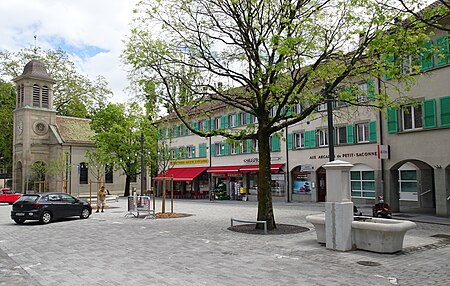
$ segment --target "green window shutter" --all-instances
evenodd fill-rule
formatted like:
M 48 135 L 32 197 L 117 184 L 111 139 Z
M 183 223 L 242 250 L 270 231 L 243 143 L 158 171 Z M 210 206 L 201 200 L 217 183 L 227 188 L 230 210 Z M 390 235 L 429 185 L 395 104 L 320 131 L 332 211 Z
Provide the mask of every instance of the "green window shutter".
M 354 144 L 355 140 L 354 139 L 354 127 L 351 123 L 350 125 L 347 125 L 347 144 Z
M 421 49 L 422 51 L 420 56 L 421 66 L 421 70 L 426 70 L 432 68 L 434 64 L 434 59 L 432 51 L 432 46 L 433 44 L 431 40 L 429 40 L 425 42 Z
M 374 81 L 371 79 L 370 79 L 367 81 L 368 93 L 367 95 L 369 100 L 375 100 L 376 98 L 375 92 L 375 88 Z
M 292 133 L 288 133 L 287 142 L 288 146 L 288 150 L 292 150 L 293 148 L 293 135 Z
M 385 70 L 387 70 L 387 73 L 385 73 L 384 78 L 385 80 L 389 80 L 393 78 L 389 75 L 392 73 L 392 70 L 395 66 L 395 56 L 394 54 L 390 54 L 385 57 Z
M 225 127 L 225 118 L 227 117 L 223 116 L 220 118 L 220 129 L 224 129 Z
M 210 156 L 215 156 L 215 145 L 213 142 L 210 146 Z
M 438 38 L 436 41 L 437 49 L 438 47 L 436 54 L 436 66 L 441 66 L 450 63 L 449 42 L 448 36 L 443 36 L 445 37 Z
M 235 122 L 235 126 L 239 126 L 239 113 L 236 113 L 234 117 Z
M 187 135 L 187 128 L 185 124 L 183 124 L 182 127 L 182 134 L 180 135 L 184 136 Z
M 250 153 L 252 152 L 251 145 L 251 139 L 247 139 L 246 153 Z
M 436 110 L 436 103 L 435 99 L 429 99 L 431 100 L 427 100 L 423 101 L 423 116 L 424 128 L 435 128 L 437 127 Z
M 447 97 L 442 97 L 438 100 L 440 100 L 440 125 L 443 126 L 450 126 L 450 96 L 445 96 Z
M 175 127 L 175 137 L 179 137 L 180 136 L 179 132 L 180 134 L 180 129 L 178 125 L 176 126 Z
M 397 109 L 393 108 L 389 108 L 387 111 L 387 125 L 388 133 L 394 133 L 398 132 L 398 120 Z
M 292 107 L 290 107 L 287 109 L 286 116 L 291 116 L 292 114 Z
M 240 154 L 241 148 L 240 144 L 239 143 L 238 145 L 239 141 L 235 141 L 234 147 L 235 145 L 236 147 L 236 154 Z
M 199 144 L 199 157 L 201 158 L 206 157 L 206 144 L 202 143 L 204 144 Z
M 205 132 L 209 132 L 209 120 L 204 120 L 203 127 L 204 125 L 204 130 Z
M 316 146 L 316 130 L 313 130 L 309 131 L 309 148 L 315 148 Z
M 310 131 L 305 131 L 304 134 L 304 148 L 311 148 L 310 145 Z
M 215 130 L 215 120 L 213 117 L 210 121 L 210 128 L 211 132 L 213 130 Z
M 178 159 L 179 157 L 179 149 L 177 146 L 175 149 L 175 159 Z
M 191 148 L 192 152 L 191 150 L 192 154 L 191 153 L 192 157 L 192 158 L 196 158 L 196 151 L 195 146 L 191 146 Z
M 224 143 L 224 155 L 227 155 L 225 156 L 229 155 L 229 144 L 228 143 Z
M 246 120 L 245 124 L 250 124 L 251 117 L 250 113 L 246 113 Z
M 194 130 L 198 130 L 199 123 L 198 122 L 194 122 L 192 123 L 193 125 L 192 126 Z
M 272 136 L 271 139 L 272 146 L 272 150 L 270 151 L 280 151 L 280 138 L 279 138 L 276 136 Z
M 229 125 L 230 121 L 229 123 L 229 117 L 228 116 L 224 116 L 224 128 L 229 128 L 230 124 Z
M 376 121 L 372 121 L 370 122 L 369 123 L 369 141 L 372 142 L 377 142 L 377 128 Z

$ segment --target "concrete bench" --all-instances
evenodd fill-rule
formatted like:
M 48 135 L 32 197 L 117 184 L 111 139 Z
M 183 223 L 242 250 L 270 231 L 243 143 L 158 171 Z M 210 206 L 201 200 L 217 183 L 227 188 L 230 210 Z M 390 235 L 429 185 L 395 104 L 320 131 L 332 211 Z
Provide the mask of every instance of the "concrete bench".
M 267 222 L 265 221 L 251 220 L 247 220 L 231 218 L 231 227 L 233 227 L 234 223 L 235 222 L 246 223 L 253 224 L 257 224 L 259 223 L 264 224 L 264 234 L 267 234 Z

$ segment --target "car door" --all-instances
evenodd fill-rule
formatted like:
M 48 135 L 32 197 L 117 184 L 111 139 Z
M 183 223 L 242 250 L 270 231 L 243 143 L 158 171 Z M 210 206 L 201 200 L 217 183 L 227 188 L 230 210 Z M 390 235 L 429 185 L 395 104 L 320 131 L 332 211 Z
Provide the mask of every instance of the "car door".
M 53 216 L 54 219 L 64 217 L 66 216 L 66 211 L 64 207 L 64 204 L 59 194 L 49 194 L 47 198 L 47 202 L 49 210 L 52 212 Z
M 79 216 L 81 213 L 82 206 L 82 202 L 81 202 L 75 198 L 70 195 L 66 194 L 61 194 L 62 201 L 64 202 L 64 207 L 66 211 L 66 216 Z

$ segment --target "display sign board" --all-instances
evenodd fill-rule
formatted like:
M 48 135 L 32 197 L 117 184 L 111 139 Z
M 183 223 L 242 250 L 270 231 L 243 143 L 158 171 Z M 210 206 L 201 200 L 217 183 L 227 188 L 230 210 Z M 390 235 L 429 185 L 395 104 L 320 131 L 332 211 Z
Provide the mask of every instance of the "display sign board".
M 389 145 L 377 145 L 377 155 L 378 159 L 388 159 L 390 158 Z

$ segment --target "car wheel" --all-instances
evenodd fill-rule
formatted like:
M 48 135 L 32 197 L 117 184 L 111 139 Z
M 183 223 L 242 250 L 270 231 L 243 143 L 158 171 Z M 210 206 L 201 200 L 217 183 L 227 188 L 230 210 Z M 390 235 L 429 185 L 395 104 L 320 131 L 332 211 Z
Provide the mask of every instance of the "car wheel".
M 25 219 L 23 219 L 15 218 L 14 220 L 16 224 L 23 224 L 25 221 Z
M 48 211 L 46 211 L 41 215 L 40 219 L 40 223 L 45 224 L 49 223 L 52 219 L 52 214 Z
M 83 208 L 83 209 L 80 216 L 81 219 L 85 219 L 89 218 L 90 214 L 90 212 L 88 208 Z

